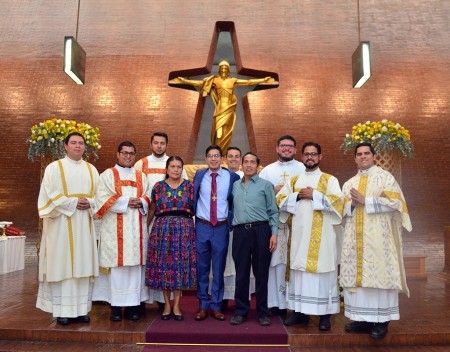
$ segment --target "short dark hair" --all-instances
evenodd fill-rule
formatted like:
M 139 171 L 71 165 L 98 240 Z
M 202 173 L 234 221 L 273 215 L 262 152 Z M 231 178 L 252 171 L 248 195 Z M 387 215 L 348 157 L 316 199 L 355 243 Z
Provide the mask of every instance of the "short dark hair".
M 251 155 L 256 157 L 257 165 L 258 167 L 260 164 L 260 159 L 257 154 L 254 153 L 250 151 L 246 153 L 245 153 L 242 158 L 242 163 L 244 162 L 244 158 L 248 155 Z
M 207 156 L 210 150 L 218 150 L 221 157 L 223 156 L 223 152 L 221 148 L 217 145 L 211 145 L 208 147 L 207 148 L 205 152 L 205 156 Z
M 242 156 L 242 152 L 241 152 L 240 148 L 232 146 L 230 147 L 228 147 L 226 153 L 227 156 L 228 154 L 228 152 L 232 150 L 235 150 L 238 151 Z
M 295 147 L 296 145 L 296 140 L 290 135 L 284 135 L 280 137 L 279 137 L 277 141 L 277 145 L 279 145 L 282 140 L 291 140 L 294 144 Z
M 154 138 L 155 136 L 156 138 L 156 136 L 165 138 L 167 144 L 168 142 L 168 135 L 166 133 L 162 132 L 155 132 L 151 137 L 151 143 L 153 142 Z
M 166 169 L 167 170 L 169 166 L 170 162 L 175 161 L 180 161 L 182 165 L 182 167 L 184 167 L 184 163 L 181 157 L 174 155 L 176 156 L 171 156 L 167 159 L 166 164 Z M 166 173 L 165 178 L 167 179 L 169 177 L 166 171 Z
M 124 146 L 128 147 L 132 147 L 134 150 L 135 153 L 137 151 L 135 146 L 132 142 L 128 141 L 125 141 L 121 142 L 118 146 L 118 152 L 120 153 L 122 149 Z
M 370 150 L 374 156 L 376 154 L 375 149 L 372 145 L 371 143 L 367 142 L 363 142 L 358 144 L 355 147 L 355 155 L 356 157 L 357 149 L 360 147 L 366 146 L 370 148 Z
M 64 144 L 68 145 L 69 142 L 71 137 L 74 136 L 79 136 L 83 138 L 84 142 L 85 145 L 86 143 L 85 137 L 80 133 L 78 132 L 73 132 L 69 134 L 65 137 L 64 142 Z
M 321 154 L 321 147 L 318 143 L 312 142 L 305 142 L 303 145 L 301 151 L 303 155 L 303 153 L 306 147 L 311 146 L 312 146 L 316 148 L 318 153 Z

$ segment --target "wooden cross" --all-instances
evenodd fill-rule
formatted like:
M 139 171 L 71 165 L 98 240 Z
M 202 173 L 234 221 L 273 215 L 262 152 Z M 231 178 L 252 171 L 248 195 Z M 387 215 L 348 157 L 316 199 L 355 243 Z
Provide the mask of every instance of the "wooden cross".
M 231 42 L 233 49 L 233 54 L 234 58 L 230 61 L 235 62 L 237 74 L 253 78 L 262 78 L 270 76 L 274 79 L 274 82 L 269 84 L 259 84 L 254 87 L 254 91 L 273 88 L 278 88 L 279 77 L 277 73 L 273 72 L 259 70 L 243 67 L 238 46 L 236 30 L 235 31 L 234 22 L 224 21 L 216 22 L 207 62 L 205 67 L 196 68 L 173 71 L 169 73 L 169 86 L 185 89 L 196 90 L 194 86 L 188 84 L 184 84 L 177 81 L 177 77 L 189 77 L 202 76 L 211 74 L 213 64 L 228 58 L 216 56 L 217 46 L 220 32 L 229 32 L 231 36 Z M 204 97 L 200 94 L 195 117 L 194 126 L 196 126 L 193 131 L 194 135 L 190 140 L 189 150 L 195 150 L 198 155 L 199 139 L 200 120 L 203 118 Z M 248 128 L 246 133 L 251 150 L 256 150 L 255 136 L 253 134 L 253 128 Z M 251 116 L 246 116 L 245 121 L 247 126 L 251 126 Z M 201 155 L 204 149 L 203 147 L 201 151 Z M 205 143 L 209 143 L 206 139 Z

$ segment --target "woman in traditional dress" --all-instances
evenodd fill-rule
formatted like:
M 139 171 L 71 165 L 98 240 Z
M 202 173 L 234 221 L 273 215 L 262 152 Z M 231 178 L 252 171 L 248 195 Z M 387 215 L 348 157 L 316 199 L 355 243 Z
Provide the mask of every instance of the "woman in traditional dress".
M 154 289 L 162 289 L 165 301 L 165 306 L 160 319 L 167 320 L 173 318 L 178 321 L 184 320 L 180 305 L 181 289 L 192 287 L 196 281 L 196 259 L 194 213 L 194 186 L 192 182 L 181 177 L 184 164 L 182 159 L 177 156 L 170 156 L 166 163 L 166 179 L 155 184 L 152 191 L 152 200 L 149 218 L 155 217 L 149 238 L 146 271 L 146 285 Z M 171 308 L 170 296 L 173 290 L 174 304 Z

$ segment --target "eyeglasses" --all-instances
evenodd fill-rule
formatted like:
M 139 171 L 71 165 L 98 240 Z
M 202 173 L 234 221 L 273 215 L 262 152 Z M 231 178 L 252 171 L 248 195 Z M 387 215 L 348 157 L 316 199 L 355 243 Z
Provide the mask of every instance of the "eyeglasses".
M 309 156 L 314 157 L 315 157 L 319 155 L 319 153 L 315 152 L 310 152 L 312 153 L 306 152 L 308 153 L 304 153 L 302 154 L 306 157 L 311 157 Z
M 212 158 L 210 159 L 215 158 L 219 158 L 222 156 L 219 154 L 207 154 L 207 158 Z
M 135 156 L 136 153 L 134 152 L 120 151 L 122 152 L 118 152 L 121 154 L 125 156 Z
M 288 148 L 290 149 L 295 148 L 295 145 L 281 144 L 278 146 L 281 148 Z

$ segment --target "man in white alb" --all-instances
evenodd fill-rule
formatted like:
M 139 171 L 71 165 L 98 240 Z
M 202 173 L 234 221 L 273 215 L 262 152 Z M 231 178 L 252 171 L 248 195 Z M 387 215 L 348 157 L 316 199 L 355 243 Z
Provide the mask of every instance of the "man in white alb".
M 406 281 L 402 245 L 402 228 L 411 231 L 412 227 L 405 199 L 399 185 L 391 174 L 375 164 L 375 151 L 372 145 L 368 143 L 360 143 L 355 148 L 355 161 L 359 169 L 358 173 L 343 185 L 343 193 L 345 197 L 344 216 L 344 236 L 342 249 L 340 275 L 340 282 L 344 290 L 345 316 L 355 321 L 345 325 L 345 331 L 362 331 L 370 333 L 371 337 L 378 339 L 384 338 L 388 331 L 388 325 L 390 320 L 400 320 L 398 296 L 400 291 L 409 296 L 409 292 Z
M 39 288 L 36 307 L 46 312 L 52 313 L 57 319 L 58 324 L 65 325 L 75 322 L 83 322 L 87 323 L 91 320 L 87 314 L 92 308 L 92 294 L 93 278 L 98 275 L 98 262 L 96 242 L 93 220 L 95 203 L 94 197 L 98 180 L 98 173 L 95 167 L 82 159 L 86 145 L 83 135 L 77 132 L 68 135 L 64 141 L 64 146 L 67 156 L 48 165 L 45 171 L 40 190 L 38 202 L 39 215 L 43 220 L 43 228 L 39 256 Z
M 147 227 L 147 217 L 150 200 L 150 192 L 147 177 L 140 171 L 134 169 L 136 149 L 133 143 L 125 141 L 118 145 L 117 162 L 115 166 L 106 170 L 101 174 L 96 199 L 97 218 L 101 219 L 99 249 L 100 277 L 94 282 L 93 301 L 107 301 L 111 306 L 110 321 L 122 321 L 122 307 L 124 307 L 124 317 L 129 320 L 138 320 L 140 316 L 139 308 L 140 304 L 148 299 L 148 291 L 145 285 L 145 268 L 147 253 L 148 232 Z
M 271 264 L 269 271 L 268 292 L 268 305 L 271 315 L 285 315 L 287 306 L 286 297 L 286 287 L 285 276 L 287 257 L 287 245 L 289 234 L 289 229 L 287 225 L 280 223 L 277 247 L 275 251 L 272 255 Z M 277 161 L 267 166 L 260 172 L 259 176 L 271 182 L 275 188 L 275 194 L 277 194 L 288 180 L 293 176 L 302 173 L 305 169 L 304 165 L 300 162 L 294 159 L 296 152 L 296 141 L 291 135 L 285 135 L 278 138 L 276 150 L 278 157 Z
M 288 309 L 295 311 L 284 323 L 286 326 L 307 325 L 309 321 L 309 315 L 320 315 L 319 329 L 325 331 L 331 329 L 330 315 L 339 312 L 340 305 L 337 275 L 337 241 L 334 227 L 342 222 L 343 196 L 337 179 L 333 176 L 322 172 L 319 167 L 322 156 L 320 144 L 308 142 L 302 146 L 302 161 L 306 168 L 305 172 L 291 178 L 280 191 L 277 196 L 277 202 L 280 208 L 280 220 L 288 224 L 291 228 L 291 235 L 288 247 L 287 288 Z

